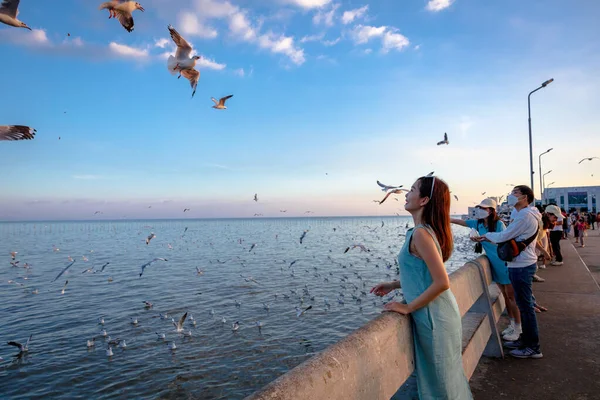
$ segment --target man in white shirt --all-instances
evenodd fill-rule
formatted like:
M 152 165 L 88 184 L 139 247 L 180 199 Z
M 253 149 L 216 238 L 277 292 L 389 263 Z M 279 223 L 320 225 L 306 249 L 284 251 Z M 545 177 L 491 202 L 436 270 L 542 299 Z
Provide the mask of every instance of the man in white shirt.
M 550 232 L 550 241 L 554 255 L 555 255 L 555 260 L 550 264 L 557 266 L 563 265 L 563 258 L 561 252 L 560 241 L 563 236 L 563 216 L 559 207 L 555 205 L 548 205 L 545 209 L 545 213 L 551 218 L 551 222 L 555 224 L 553 229 Z
M 536 242 L 535 238 L 538 232 L 541 215 L 535 207 L 528 207 L 534 200 L 533 191 L 528 186 L 522 185 L 514 188 L 507 200 L 509 205 L 515 207 L 514 219 L 504 231 L 487 233 L 479 240 L 487 240 L 494 243 L 501 243 L 514 239 L 519 243 L 533 238 L 530 244 L 511 261 L 507 263 L 511 283 L 513 287 L 517 304 L 521 315 L 522 325 L 522 332 L 518 340 L 505 342 L 504 346 L 511 349 L 510 354 L 518 358 L 532 358 L 537 359 L 543 357 L 540 347 L 537 320 L 534 308 L 534 302 L 532 294 L 532 284 L 537 265 Z

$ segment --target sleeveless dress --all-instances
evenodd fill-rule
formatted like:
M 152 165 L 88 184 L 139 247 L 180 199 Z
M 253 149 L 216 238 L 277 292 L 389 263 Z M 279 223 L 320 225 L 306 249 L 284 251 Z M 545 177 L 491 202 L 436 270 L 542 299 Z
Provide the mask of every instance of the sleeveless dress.
M 414 339 L 415 365 L 419 399 L 424 400 L 436 399 L 459 400 L 465 400 L 472 399 L 469 383 L 464 373 L 462 357 L 462 331 L 461 318 L 457 303 L 449 288 L 427 305 L 411 313 L 413 335 Z M 404 245 L 398 256 L 401 286 L 407 303 L 411 302 L 424 292 L 432 283 L 432 278 L 425 262 L 410 253 L 410 245 L 413 233 L 417 229 L 425 229 L 432 237 L 441 255 L 441 249 L 434 233 L 430 227 L 423 225 L 418 225 L 408 231 Z

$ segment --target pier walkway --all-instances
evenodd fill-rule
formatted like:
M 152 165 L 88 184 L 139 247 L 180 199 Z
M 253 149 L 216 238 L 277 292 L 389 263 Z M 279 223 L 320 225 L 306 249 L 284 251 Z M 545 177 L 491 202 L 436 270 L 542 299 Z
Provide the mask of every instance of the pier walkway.
M 482 357 L 470 381 L 473 394 L 476 399 L 581 400 L 600 399 L 600 230 L 589 230 L 585 248 L 574 247 L 573 239 L 561 240 L 561 247 L 564 258 L 564 266 L 549 266 L 537 273 L 546 280 L 542 283 L 534 283 L 534 293 L 538 303 L 548 308 L 548 312 L 537 314 L 542 350 L 545 358 L 537 360 L 525 360 L 515 359 L 507 355 L 505 359 L 498 359 Z M 507 324 L 506 319 L 501 327 Z

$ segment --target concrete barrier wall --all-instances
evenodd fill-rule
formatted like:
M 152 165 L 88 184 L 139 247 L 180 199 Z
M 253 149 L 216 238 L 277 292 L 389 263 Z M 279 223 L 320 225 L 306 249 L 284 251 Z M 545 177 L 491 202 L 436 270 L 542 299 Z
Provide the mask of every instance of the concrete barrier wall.
M 414 370 L 412 331 L 409 318 L 395 313 L 385 313 L 290 371 L 252 395 L 245 400 L 309 400 L 388 399 L 393 396 Z M 486 351 L 502 356 L 497 347 L 500 341 L 495 325 L 504 309 L 503 299 L 496 287 L 491 281 L 491 271 L 487 257 L 481 256 L 450 275 L 451 288 L 457 300 L 463 321 L 463 364 L 466 376 L 470 378 L 482 354 Z

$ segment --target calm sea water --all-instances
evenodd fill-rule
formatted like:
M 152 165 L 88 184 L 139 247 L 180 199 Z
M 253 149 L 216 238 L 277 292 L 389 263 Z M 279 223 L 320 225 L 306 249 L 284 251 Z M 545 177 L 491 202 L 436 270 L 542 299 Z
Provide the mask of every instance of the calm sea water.
M 0 393 L 2 398 L 146 398 L 241 399 L 379 315 L 383 302 L 368 292 L 375 283 L 396 278 L 395 259 L 403 243 L 409 217 L 327 218 L 90 222 L 0 223 L 0 342 Z M 450 272 L 474 256 L 466 228 L 454 228 L 457 244 L 447 267 Z M 100 334 L 103 327 L 111 337 L 126 340 L 127 348 L 113 347 L 114 356 L 106 357 L 107 342 Z M 185 330 L 193 332 L 190 338 L 176 332 L 170 317 L 178 319 L 186 312 L 198 322 L 185 321 Z M 28 353 L 16 358 L 17 349 L 5 343 L 12 340 L 23 343 L 33 334 Z M 149 266 L 140 278 L 141 265 L 159 256 L 168 260 Z M 69 255 L 76 263 L 55 282 L 51 282 L 69 262 Z M 361 252 L 358 247 L 344 253 L 348 245 L 363 243 L 371 252 Z M 312 309 L 297 318 L 295 308 L 311 305 Z M 18 267 L 11 266 L 11 251 L 17 251 Z M 96 270 L 110 261 L 104 272 L 86 273 L 89 268 Z M 96 337 L 96 346 L 88 350 L 86 341 Z M 153 231 L 157 236 L 146 246 L 145 238 Z M 232 332 L 232 322 L 240 322 L 240 330 Z M 144 308 L 143 301 L 153 302 L 153 309 Z M 166 334 L 166 341 L 159 340 L 155 332 Z M 308 231 L 301 245 L 299 239 L 303 232 Z M 174 342 L 178 349 L 170 350 L 169 343 Z M 160 314 L 168 313 L 169 319 L 160 319 Z M 97 323 L 102 315 L 106 325 Z M 198 276 L 196 266 L 205 272 Z M 68 279 L 64 295 L 60 292 Z M 263 322 L 259 331 L 255 321 Z M 130 320 L 137 317 L 137 327 Z

